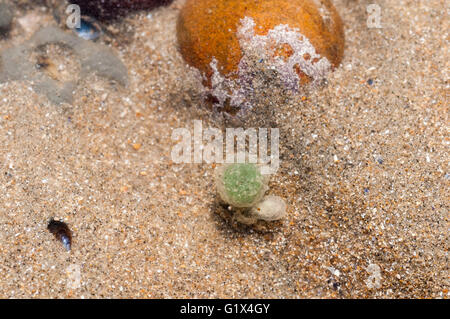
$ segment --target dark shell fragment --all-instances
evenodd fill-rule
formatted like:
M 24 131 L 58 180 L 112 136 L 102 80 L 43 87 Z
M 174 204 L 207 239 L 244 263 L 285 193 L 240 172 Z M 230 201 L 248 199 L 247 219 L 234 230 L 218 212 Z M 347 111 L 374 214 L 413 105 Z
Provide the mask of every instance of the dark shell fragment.
M 57 221 L 52 218 L 49 223 L 47 227 L 47 228 L 51 234 L 52 233 L 63 245 L 67 251 L 70 251 L 71 247 L 72 239 L 72 233 L 67 224 L 61 221 Z

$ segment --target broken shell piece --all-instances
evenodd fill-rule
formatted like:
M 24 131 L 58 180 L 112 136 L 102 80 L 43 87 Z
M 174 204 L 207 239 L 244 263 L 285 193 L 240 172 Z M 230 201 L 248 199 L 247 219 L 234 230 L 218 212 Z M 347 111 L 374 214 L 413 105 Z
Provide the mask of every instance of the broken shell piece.
M 264 197 L 262 201 L 252 208 L 251 212 L 253 216 L 254 216 L 258 219 L 268 221 L 273 221 L 278 220 L 282 218 L 286 215 L 286 203 L 282 198 L 278 196 L 269 195 Z
M 88 19 L 90 18 L 82 17 L 80 23 L 80 27 L 74 29 L 77 35 L 85 40 L 89 40 L 94 41 L 94 40 L 98 39 L 101 33 L 101 29 L 98 24 L 92 19 Z
M 54 235 L 56 239 L 60 241 L 63 245 L 66 250 L 69 251 L 71 250 L 72 235 L 71 231 L 66 223 L 61 221 L 55 220 L 52 218 L 49 223 L 47 227 L 48 231 Z

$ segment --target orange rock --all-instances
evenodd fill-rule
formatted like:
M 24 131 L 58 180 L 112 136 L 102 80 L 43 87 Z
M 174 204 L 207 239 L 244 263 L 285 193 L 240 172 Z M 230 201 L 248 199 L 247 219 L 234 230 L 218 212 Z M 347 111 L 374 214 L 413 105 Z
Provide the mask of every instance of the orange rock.
M 181 53 L 188 64 L 198 69 L 205 77 L 204 84 L 211 88 L 220 87 L 221 92 L 212 92 L 219 100 L 228 99 L 237 103 L 241 100 L 236 94 L 255 72 L 255 68 L 276 70 L 286 87 L 297 89 L 303 84 L 319 81 L 325 78 L 327 73 L 339 65 L 343 57 L 344 45 L 344 33 L 341 19 L 330 0 L 188 0 L 180 13 L 177 28 L 177 34 Z

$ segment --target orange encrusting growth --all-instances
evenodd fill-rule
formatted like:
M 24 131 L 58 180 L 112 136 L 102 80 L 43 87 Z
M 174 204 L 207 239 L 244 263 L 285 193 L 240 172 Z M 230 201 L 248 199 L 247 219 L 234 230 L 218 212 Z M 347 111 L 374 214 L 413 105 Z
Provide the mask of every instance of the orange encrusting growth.
M 287 25 L 292 29 L 298 29 L 301 34 L 308 39 L 315 49 L 317 54 L 328 59 L 333 68 L 338 66 L 342 60 L 344 49 L 344 33 L 341 19 L 336 10 L 329 0 L 229 0 L 225 1 L 217 0 L 188 0 L 180 14 L 177 29 L 178 40 L 181 53 L 188 64 L 198 69 L 210 79 L 213 73 L 210 64 L 214 57 L 217 61 L 219 72 L 227 78 L 234 78 L 238 76 L 237 71 L 243 54 L 237 34 L 242 18 L 249 17 L 255 22 L 255 35 L 265 35 L 279 25 Z M 292 50 L 288 45 L 274 50 L 275 54 L 288 58 Z M 304 76 L 301 69 L 295 71 L 300 75 L 301 84 L 309 82 L 308 78 Z

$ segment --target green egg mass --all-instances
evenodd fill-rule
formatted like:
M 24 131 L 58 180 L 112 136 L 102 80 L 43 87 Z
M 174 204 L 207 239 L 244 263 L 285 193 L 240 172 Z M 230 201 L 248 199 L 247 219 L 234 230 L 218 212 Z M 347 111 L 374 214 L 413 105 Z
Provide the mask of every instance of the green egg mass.
M 227 168 L 224 175 L 224 183 L 227 194 L 234 202 L 238 202 L 244 204 L 251 204 L 259 193 L 262 186 L 262 178 L 261 174 L 254 164 L 236 164 Z
M 223 173 L 223 178 L 222 180 L 224 193 L 225 200 L 231 204 L 240 207 L 251 207 L 264 194 L 266 182 L 258 167 L 254 164 L 247 164 L 244 163 L 240 164 L 232 164 L 226 167 Z

